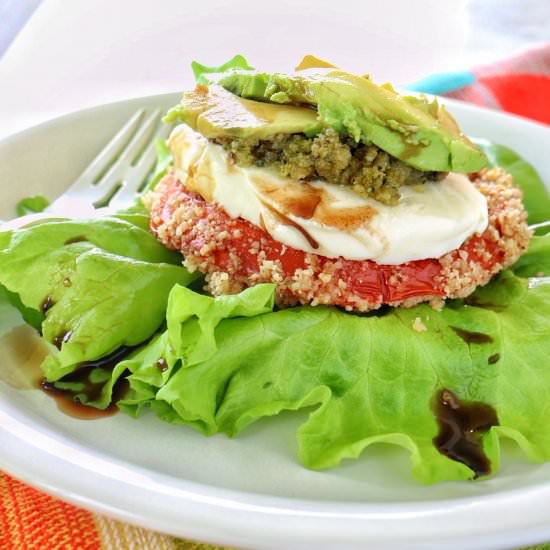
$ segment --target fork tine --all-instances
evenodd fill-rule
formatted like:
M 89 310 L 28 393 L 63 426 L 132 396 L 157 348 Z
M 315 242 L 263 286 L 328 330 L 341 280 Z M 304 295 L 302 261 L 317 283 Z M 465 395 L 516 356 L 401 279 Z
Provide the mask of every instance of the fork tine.
M 550 220 L 546 220 L 546 221 L 530 225 L 529 228 L 530 230 L 534 231 L 538 229 L 550 227 Z
M 145 179 L 153 168 L 157 158 L 156 143 L 157 139 L 165 140 L 169 135 L 171 128 L 170 126 L 163 125 L 158 132 L 155 133 L 147 147 L 144 151 L 137 164 L 130 169 L 127 180 L 125 183 L 125 189 L 132 187 L 134 191 L 139 191 Z
M 122 153 L 113 164 L 97 185 L 104 193 L 106 189 L 111 188 L 122 181 L 126 172 L 135 158 L 151 136 L 156 125 L 158 124 L 160 116 L 160 109 L 157 109 L 147 118 L 133 137 L 131 141 Z
M 530 289 L 535 288 L 539 286 L 546 285 L 550 284 L 550 277 L 533 277 L 528 279 L 528 286 Z
M 111 199 L 109 206 L 116 209 L 124 207 L 131 202 L 140 191 L 147 177 L 151 172 L 154 167 L 156 160 L 156 150 L 155 143 L 157 139 L 163 139 L 167 138 L 171 128 L 170 126 L 164 126 L 155 135 L 141 156 L 137 164 L 129 169 L 126 173 L 123 185 Z
M 130 118 L 87 167 L 74 183 L 65 191 L 64 196 L 72 195 L 76 193 L 78 194 L 93 184 L 96 178 L 101 174 L 132 135 L 135 131 L 137 125 L 144 113 L 144 109 L 138 109 Z
M 134 168 L 139 168 L 143 165 L 146 164 L 150 165 L 152 162 L 156 161 L 157 156 L 156 147 L 156 143 L 158 139 L 165 140 L 169 135 L 173 127 L 171 125 L 163 124 L 162 125 L 158 132 L 154 135 L 145 151 Z M 147 172 L 143 175 L 146 176 Z
M 159 127 L 161 109 L 157 109 L 146 117 L 146 110 L 142 108 L 135 112 L 132 116 L 70 187 L 47 208 L 47 212 L 73 216 L 77 212 L 83 217 L 94 213 L 94 209 L 101 209 L 113 211 L 129 205 L 142 188 L 147 176 L 153 168 L 156 156 L 153 142 L 155 138 L 166 138 L 170 130 L 170 126 Z

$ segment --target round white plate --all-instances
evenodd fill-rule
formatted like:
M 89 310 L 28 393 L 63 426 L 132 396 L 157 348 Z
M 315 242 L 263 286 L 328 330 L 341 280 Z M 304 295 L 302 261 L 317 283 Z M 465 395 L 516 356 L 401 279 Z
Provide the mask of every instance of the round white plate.
M 295 432 L 307 413 L 289 413 L 258 422 L 233 441 L 221 435 L 207 438 L 186 427 L 169 425 L 148 414 L 137 421 L 121 414 L 95 421 L 76 420 L 59 412 L 54 401 L 38 390 L 18 390 L 0 380 L 0 468 L 45 491 L 86 508 L 162 532 L 224 544 L 260 548 L 504 548 L 550 539 L 550 465 L 529 465 L 514 447 L 504 444 L 505 456 L 500 473 L 490 480 L 422 486 L 412 479 L 406 451 L 383 445 L 368 448 L 359 460 L 347 461 L 335 470 L 316 473 L 297 464 Z M 178 93 L 116 103 L 69 115 L 0 141 L 0 218 L 12 217 L 14 204 L 19 198 L 40 192 L 54 199 L 79 173 L 137 107 L 166 107 L 178 101 Z M 508 145 L 533 162 L 546 182 L 550 182 L 550 129 L 524 120 L 454 102 L 447 102 L 467 133 Z M 16 354 L 0 339 L 0 366 L 22 361 L 29 350 Z M 0 337 L 7 331 L 0 323 Z

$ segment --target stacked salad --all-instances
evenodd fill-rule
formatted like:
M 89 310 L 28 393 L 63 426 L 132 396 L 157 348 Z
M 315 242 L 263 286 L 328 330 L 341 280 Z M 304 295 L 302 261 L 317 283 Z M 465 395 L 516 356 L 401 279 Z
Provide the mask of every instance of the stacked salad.
M 51 351 L 41 366 L 47 384 L 88 406 L 106 410 L 115 401 L 120 410 L 135 417 L 152 412 L 164 421 L 186 425 L 208 435 L 221 432 L 234 437 L 256 420 L 288 410 L 311 409 L 308 419 L 298 430 L 299 458 L 306 467 L 320 469 L 335 467 L 345 458 L 357 458 L 370 444 L 382 442 L 403 446 L 410 454 L 413 474 L 425 483 L 481 477 L 499 470 L 499 437 L 511 437 L 533 462 L 550 460 L 550 433 L 542 428 L 550 424 L 550 410 L 545 406 L 550 385 L 550 287 L 542 276 L 550 274 L 550 235 L 533 235 L 528 250 L 517 263 L 465 298 L 450 300 L 439 311 L 424 303 L 406 309 L 385 307 L 363 315 L 334 307 L 303 305 L 281 309 L 275 308 L 276 284 L 262 283 L 235 294 L 214 297 L 204 292 L 202 279 L 181 265 L 181 256 L 160 244 L 150 231 L 149 211 L 140 202 L 114 216 L 90 220 L 48 220 L 16 230 L 0 232 L 0 297 L 9 301 L 41 335 Z M 523 191 L 529 224 L 545 221 L 550 211 L 550 196 L 533 168 L 506 147 L 478 141 L 492 165 L 506 169 Z M 158 143 L 159 161 L 148 188 L 153 191 L 173 161 L 165 144 Z M 441 439 L 450 428 L 463 449 L 447 449 Z M 476 423 L 472 411 L 477 411 L 484 420 Z M 29 201 L 25 208 L 36 209 L 36 202 Z

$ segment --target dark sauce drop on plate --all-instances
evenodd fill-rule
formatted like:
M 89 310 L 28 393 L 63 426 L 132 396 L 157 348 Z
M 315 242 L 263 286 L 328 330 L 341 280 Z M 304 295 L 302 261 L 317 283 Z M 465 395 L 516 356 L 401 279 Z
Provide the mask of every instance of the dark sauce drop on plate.
M 69 416 L 79 419 L 86 420 L 91 420 L 111 416 L 118 412 L 118 408 L 114 402 L 119 398 L 114 398 L 112 403 L 104 410 L 89 406 L 83 404 L 75 398 L 72 392 L 55 388 L 52 384 L 43 379 L 41 383 L 40 388 L 49 396 L 53 398 L 56 402 L 58 409 Z M 123 379 L 126 384 L 128 383 Z M 115 395 L 113 391 L 113 396 Z
M 16 389 L 25 390 L 38 388 L 44 390 L 46 394 L 54 398 L 59 409 L 63 412 L 76 418 L 89 419 L 112 415 L 117 412 L 116 405 L 112 405 L 105 411 L 85 406 L 74 400 L 73 396 L 70 392 L 58 390 L 44 380 L 40 365 L 48 354 L 48 349 L 42 340 L 31 327 L 25 325 L 14 328 L 11 332 L 0 339 L 1 354 L 0 359 L 0 379 Z
M 453 460 L 463 463 L 474 471 L 474 479 L 491 473 L 491 463 L 483 451 L 482 442 L 482 437 L 491 427 L 499 424 L 497 414 L 493 407 L 485 403 L 461 401 L 453 392 L 447 389 L 442 389 L 435 397 L 433 407 L 439 427 L 439 433 L 433 440 L 434 446 L 443 454 Z
M 111 404 L 105 409 L 101 410 L 84 404 L 79 401 L 75 394 L 85 394 L 91 402 L 100 398 L 104 382 L 96 383 L 91 382 L 89 378 L 92 370 L 98 368 L 111 370 L 135 349 L 132 347 L 122 346 L 110 354 L 99 359 L 82 363 L 78 369 L 63 378 L 63 382 L 80 384 L 84 388 L 77 392 L 56 388 L 54 384 L 42 379 L 39 387 L 48 395 L 54 398 L 60 411 L 72 417 L 88 420 L 110 416 L 119 411 L 116 402 L 123 398 L 128 389 L 128 381 L 122 376 L 113 387 Z
M 49 353 L 48 347 L 35 329 L 27 325 L 20 325 L 0 338 L 0 380 L 19 390 L 40 389 L 49 396 L 54 398 L 60 411 L 72 417 L 89 420 L 110 416 L 119 411 L 116 402 L 122 399 L 128 390 L 129 384 L 123 375 L 115 385 L 112 392 L 112 402 L 107 409 L 102 410 L 82 404 L 75 396 L 76 392 L 85 394 L 91 401 L 100 397 L 104 382 L 94 384 L 89 379 L 90 372 L 95 368 L 112 369 L 135 349 L 134 347 L 122 346 L 109 355 L 99 359 L 83 363 L 79 369 L 63 378 L 64 382 L 80 383 L 83 389 L 77 392 L 59 389 L 45 380 L 40 366 Z M 64 339 L 70 338 L 71 332 L 66 332 L 58 336 L 60 346 Z M 45 299 L 45 310 L 51 307 Z

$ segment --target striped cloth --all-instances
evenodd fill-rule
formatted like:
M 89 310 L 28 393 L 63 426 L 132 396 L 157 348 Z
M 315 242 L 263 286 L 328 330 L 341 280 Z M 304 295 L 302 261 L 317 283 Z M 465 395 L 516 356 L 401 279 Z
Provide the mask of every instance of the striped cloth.
M 0 550 L 211 550 L 228 548 L 179 539 L 123 523 L 76 507 L 38 491 L 0 472 Z
M 42 493 L 0 472 L 0 549 L 14 550 L 212 550 L 221 547 L 183 540 L 135 527 L 83 510 Z M 500 109 L 550 124 L 550 43 L 499 63 L 466 71 L 435 75 L 409 86 L 413 90 L 440 94 L 491 108 Z M 536 547 L 540 550 L 550 550 L 550 544 Z
M 407 87 L 411 90 L 442 95 L 494 109 L 502 110 L 532 119 L 550 125 L 550 43 L 532 49 L 506 60 L 489 65 L 480 66 L 471 70 L 433 75 Z

